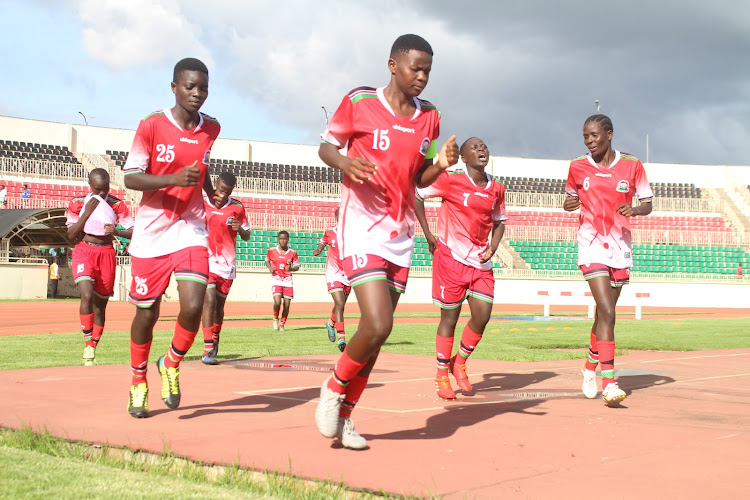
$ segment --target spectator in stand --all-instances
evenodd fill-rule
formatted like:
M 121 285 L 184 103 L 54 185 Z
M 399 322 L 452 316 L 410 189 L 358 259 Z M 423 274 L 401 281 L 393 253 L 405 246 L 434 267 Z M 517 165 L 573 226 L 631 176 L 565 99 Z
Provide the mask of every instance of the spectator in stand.
M 737 266 L 736 274 L 738 279 L 742 279 L 743 273 L 742 263 L 738 263 L 738 268 Z
M 1 185 L 0 188 L 0 208 L 5 208 L 7 203 L 6 201 L 7 195 L 7 190 L 5 185 Z
M 27 184 L 23 184 L 23 190 L 21 196 L 22 200 L 23 208 L 27 208 L 28 206 L 28 199 L 30 198 L 30 194 L 31 194 Z

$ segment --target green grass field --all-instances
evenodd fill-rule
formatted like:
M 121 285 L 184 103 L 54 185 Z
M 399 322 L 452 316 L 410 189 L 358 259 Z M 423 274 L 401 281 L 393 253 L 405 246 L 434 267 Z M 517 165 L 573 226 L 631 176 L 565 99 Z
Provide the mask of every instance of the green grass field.
M 106 453 L 84 443 L 72 443 L 24 430 L 18 431 L 5 429 L 0 431 L 0 498 L 102 498 L 139 496 L 145 498 L 351 498 L 353 493 L 336 484 L 308 482 L 274 474 L 258 475 L 229 466 L 218 473 L 211 467 L 178 460 L 167 451 L 160 456 L 141 461 L 123 453 Z M 688 351 L 745 348 L 750 347 L 747 318 L 717 319 L 694 318 L 687 314 L 677 319 L 619 320 L 616 329 L 618 355 L 634 350 Z M 558 321 L 493 321 L 488 326 L 483 339 L 473 354 L 475 358 L 516 361 L 583 359 L 591 325 L 589 320 L 562 320 Z M 328 341 L 323 324 L 327 315 L 320 314 L 320 326 L 295 325 L 293 316 L 284 333 L 273 332 L 270 327 L 242 328 L 225 327 L 222 333 L 219 359 L 337 353 L 335 346 Z M 0 337 L 0 370 L 76 365 L 80 363 L 82 344 L 81 332 Z M 383 351 L 425 355 L 425 372 L 432 374 L 436 323 L 397 323 Z M 129 332 L 106 332 L 97 350 L 97 364 L 127 364 L 129 360 Z M 152 362 L 167 349 L 172 332 L 163 331 L 155 333 L 151 352 Z M 202 344 L 199 339 L 185 359 L 199 359 Z M 436 313 L 402 313 L 400 317 L 437 317 Z M 364 498 L 375 497 L 369 493 L 354 493 Z M 457 338 L 465 321 L 463 317 L 457 329 Z

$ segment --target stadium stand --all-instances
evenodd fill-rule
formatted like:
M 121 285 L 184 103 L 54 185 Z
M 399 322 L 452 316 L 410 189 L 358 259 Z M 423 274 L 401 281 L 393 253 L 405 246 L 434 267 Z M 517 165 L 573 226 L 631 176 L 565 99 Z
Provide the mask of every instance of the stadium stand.
M 325 185 L 339 185 L 343 173 L 334 169 L 308 166 L 220 159 L 211 159 L 209 171 L 213 176 L 228 169 L 239 178 L 235 196 L 246 207 L 254 229 L 249 242 L 237 241 L 239 266 L 262 266 L 267 249 L 276 243 L 276 235 L 279 229 L 289 230 L 304 267 L 323 269 L 326 253 L 318 257 L 312 256 L 323 230 L 333 223 L 332 212 L 338 206 L 337 191 Z M 632 219 L 636 273 L 724 275 L 734 273 L 738 264 L 749 265 L 749 255 L 740 243 L 733 243 L 735 229 L 721 214 L 703 209 L 707 194 L 692 183 L 652 183 L 656 198 L 672 198 L 666 211 L 656 211 L 652 216 Z M 577 271 L 575 235 L 579 214 L 563 212 L 558 208 L 560 196 L 564 196 L 565 179 L 499 176 L 507 191 L 508 221 L 505 241 L 529 269 L 542 272 Z M 20 175 L 14 179 L 7 176 L 2 181 L 8 188 L 8 200 L 19 199 L 22 184 L 29 184 L 32 198 L 62 205 L 75 196 L 85 195 L 88 191 L 84 175 L 71 178 L 69 173 L 66 182 L 26 182 L 27 177 Z M 68 148 L 11 141 L 0 141 L 0 157 L 32 161 L 28 165 L 38 169 L 40 162 L 80 163 Z M 428 271 L 432 258 L 419 226 L 411 265 Z M 127 151 L 108 150 L 100 157 L 115 171 L 120 170 L 127 158 Z M 426 206 L 427 220 L 434 229 L 437 223 L 438 204 L 429 202 Z M 128 202 L 128 194 L 113 176 L 112 194 Z M 126 254 L 126 240 L 118 248 L 121 254 Z M 514 200 L 522 201 L 522 205 L 513 205 Z M 492 266 L 503 266 L 498 259 Z
M 738 263 L 745 267 L 750 261 L 750 253 L 739 247 L 665 245 L 633 244 L 634 272 L 672 274 L 719 274 L 730 275 L 735 273 Z M 536 241 L 509 241 L 509 243 L 529 265 L 531 269 L 554 271 L 577 271 L 577 243 L 573 241 L 562 242 Z
M 553 179 L 518 177 L 510 177 L 498 176 L 499 180 L 506 188 L 506 190 L 513 192 L 528 192 L 554 194 L 564 193 L 566 181 L 565 179 Z M 701 198 L 702 194 L 701 189 L 692 184 L 680 183 L 650 183 L 656 197 L 685 198 Z
M 341 182 L 341 172 L 335 169 L 307 166 L 242 161 L 222 159 L 211 159 L 209 170 L 210 175 L 217 175 L 223 171 L 229 171 L 238 177 L 274 179 L 293 181 L 339 183 Z M 126 162 L 127 152 L 107 150 L 107 154 L 114 162 L 116 166 L 121 167 Z
M 52 161 L 64 163 L 72 163 L 81 164 L 78 160 L 68 148 L 64 146 L 50 145 L 34 143 L 29 143 L 18 141 L 0 140 L 0 156 L 12 158 L 46 161 Z

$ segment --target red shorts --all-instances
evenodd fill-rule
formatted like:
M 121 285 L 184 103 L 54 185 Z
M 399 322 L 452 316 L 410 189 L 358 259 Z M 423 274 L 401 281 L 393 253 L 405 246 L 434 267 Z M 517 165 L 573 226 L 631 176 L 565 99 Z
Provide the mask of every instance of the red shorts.
M 112 244 L 102 245 L 94 245 L 81 241 L 75 247 L 72 254 L 72 269 L 75 282 L 77 284 L 83 281 L 92 281 L 94 285 L 95 294 L 105 297 L 113 296 L 114 288 L 116 262 L 116 253 Z
M 272 295 L 280 295 L 284 297 L 284 298 L 293 299 L 294 297 L 293 287 L 289 286 L 276 285 L 272 285 Z
M 377 255 L 367 254 L 360 254 L 344 258 L 343 261 L 343 267 L 352 288 L 362 283 L 375 280 L 386 280 L 389 288 L 399 293 L 404 293 L 407 284 L 409 268 L 398 266 Z
M 228 294 L 233 283 L 233 279 L 227 279 L 213 273 L 209 273 L 209 276 L 207 288 L 214 288 L 219 295 L 226 298 Z
M 138 307 L 147 308 L 152 306 L 164 292 L 169 284 L 171 274 L 174 273 L 176 281 L 193 281 L 207 284 L 208 276 L 208 252 L 205 247 L 193 246 L 162 256 L 147 258 L 140 258 L 131 256 L 131 267 L 132 281 L 128 300 Z
M 351 286 L 343 283 L 339 281 L 334 281 L 332 282 L 327 282 L 328 292 L 330 294 L 337 292 L 342 292 L 348 297 L 351 291 Z
M 630 268 L 625 268 L 621 269 L 613 268 L 603 264 L 593 263 L 587 266 L 583 265 L 579 266 L 582 272 L 585 280 L 589 280 L 593 278 L 605 276 L 609 277 L 611 286 L 614 287 L 621 287 L 629 282 Z
M 439 242 L 433 257 L 432 297 L 433 303 L 442 309 L 454 309 L 460 307 L 464 299 L 468 296 L 490 303 L 494 302 L 494 291 L 495 281 L 492 270 L 481 270 L 457 261 L 452 255 L 450 249 L 444 244 Z

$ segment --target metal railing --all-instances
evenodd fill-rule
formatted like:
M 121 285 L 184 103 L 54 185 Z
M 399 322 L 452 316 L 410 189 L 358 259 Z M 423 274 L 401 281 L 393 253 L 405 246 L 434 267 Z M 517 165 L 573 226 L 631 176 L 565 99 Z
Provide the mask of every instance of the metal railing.
M 632 239 L 634 243 L 657 244 L 735 246 L 744 246 L 750 242 L 750 233 L 743 233 L 723 231 L 695 231 L 687 229 L 680 231 L 668 230 L 632 229 Z M 519 241 L 575 241 L 577 237 L 577 227 L 538 226 L 507 225 L 504 239 Z
M 21 177 L 32 178 L 81 181 L 87 179 L 88 173 L 85 166 L 80 164 L 51 161 L 0 157 L 0 175 L 12 175 Z
M 15 197 L 10 197 L 6 198 L 6 209 L 35 209 L 58 208 L 63 208 L 67 207 L 68 201 L 58 200 L 52 199 L 32 198 L 23 199 L 19 196 Z

